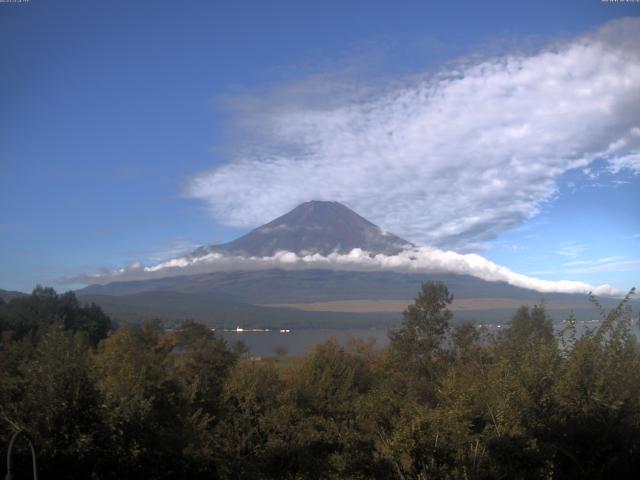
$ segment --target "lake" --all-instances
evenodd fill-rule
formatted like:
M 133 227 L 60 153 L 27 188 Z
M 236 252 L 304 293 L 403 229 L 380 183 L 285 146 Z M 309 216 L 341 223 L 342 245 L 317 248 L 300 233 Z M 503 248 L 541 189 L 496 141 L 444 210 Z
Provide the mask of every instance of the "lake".
M 236 341 L 241 340 L 248 346 L 252 356 L 260 356 L 273 355 L 276 348 L 284 347 L 290 355 L 300 355 L 312 349 L 316 345 L 331 339 L 338 341 L 341 345 L 345 345 L 350 339 L 357 338 L 366 340 L 372 338 L 376 340 L 375 348 L 384 348 L 389 342 L 386 328 L 348 329 L 303 329 L 293 329 L 288 333 L 281 333 L 277 330 L 253 332 L 249 331 L 238 332 L 234 331 L 218 331 L 231 348 Z
M 293 329 L 287 333 L 282 333 L 278 330 L 262 331 L 219 331 L 215 333 L 221 334 L 231 348 L 236 341 L 241 340 L 247 345 L 252 356 L 264 356 L 273 355 L 276 348 L 284 347 L 289 355 L 301 355 L 312 349 L 316 345 L 334 338 L 340 345 L 346 345 L 349 340 L 356 338 L 365 340 L 375 339 L 375 349 L 381 349 L 387 346 L 389 342 L 388 334 L 389 328 L 371 327 L 369 328 L 337 329 L 301 328 Z M 577 330 L 579 335 L 588 329 L 596 328 L 600 324 L 599 320 L 577 322 Z M 507 324 L 485 325 L 490 332 L 496 332 L 507 326 Z M 634 334 L 640 337 L 640 331 L 636 323 L 632 328 Z M 565 325 L 556 322 L 553 326 L 557 332 Z

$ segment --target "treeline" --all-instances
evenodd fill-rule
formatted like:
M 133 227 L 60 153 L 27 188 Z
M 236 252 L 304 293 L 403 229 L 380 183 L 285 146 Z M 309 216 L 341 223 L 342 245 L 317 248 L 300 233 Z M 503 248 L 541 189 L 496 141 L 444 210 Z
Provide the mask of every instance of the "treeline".
M 187 321 L 179 331 L 165 331 L 156 323 L 112 329 L 111 321 L 96 305 L 80 306 L 72 293 L 59 295 L 50 289 L 37 288 L 31 296 L 0 304 L 0 442 L 5 448 L 13 431 L 24 429 L 33 436 L 39 456 L 40 478 L 133 479 L 196 478 L 219 479 L 494 479 L 638 478 L 640 471 L 640 350 L 632 330 L 633 315 L 625 298 L 613 312 L 602 312 L 602 322 L 596 330 L 578 336 L 575 323 L 570 317 L 561 336 L 557 336 L 543 306 L 523 307 L 516 312 L 510 326 L 498 335 L 490 335 L 469 324 L 451 328 L 450 293 L 441 282 L 426 283 L 415 302 L 405 310 L 403 325 L 390 333 L 390 347 L 376 352 L 370 343 L 356 340 L 344 348 L 329 341 L 285 368 L 240 357 L 205 326 Z

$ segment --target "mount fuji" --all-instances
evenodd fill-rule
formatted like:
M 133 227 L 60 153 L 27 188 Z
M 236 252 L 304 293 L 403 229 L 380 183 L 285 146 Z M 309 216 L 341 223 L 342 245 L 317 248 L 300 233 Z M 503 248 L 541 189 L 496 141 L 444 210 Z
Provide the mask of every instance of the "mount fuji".
M 299 254 L 316 254 L 327 255 L 331 253 L 348 253 L 356 247 L 374 254 L 393 255 L 408 247 L 413 247 L 411 243 L 381 229 L 341 203 L 324 201 L 309 201 L 298 206 L 289 212 L 233 241 L 220 245 L 200 247 L 191 254 L 196 258 L 211 253 L 220 253 L 243 256 L 271 256 L 280 251 L 287 251 Z
M 213 325 L 296 326 L 348 326 L 377 323 L 393 324 L 399 321 L 401 312 L 412 300 L 424 281 L 441 280 L 446 283 L 456 299 L 453 306 L 457 317 L 469 320 L 502 322 L 509 319 L 519 304 L 531 304 L 544 299 L 549 312 L 559 320 L 572 311 L 580 318 L 596 318 L 596 313 L 583 294 L 546 293 L 514 286 L 501 281 L 487 281 L 473 276 L 448 273 L 405 273 L 390 271 L 355 271 L 312 268 L 303 269 L 266 268 L 249 270 L 242 269 L 162 276 L 162 269 L 152 278 L 91 285 L 76 292 L 82 300 L 95 302 L 116 318 L 127 320 L 155 317 L 171 320 L 193 318 Z M 297 255 L 315 255 L 348 254 L 354 249 L 360 249 L 371 255 L 393 255 L 414 247 L 412 243 L 382 229 L 338 202 L 310 201 L 298 206 L 289 212 L 233 241 L 227 243 L 200 247 L 184 257 L 185 261 L 197 262 L 210 256 L 249 258 L 271 257 L 279 252 L 290 252 Z M 605 303 L 616 303 L 612 300 L 603 299 Z

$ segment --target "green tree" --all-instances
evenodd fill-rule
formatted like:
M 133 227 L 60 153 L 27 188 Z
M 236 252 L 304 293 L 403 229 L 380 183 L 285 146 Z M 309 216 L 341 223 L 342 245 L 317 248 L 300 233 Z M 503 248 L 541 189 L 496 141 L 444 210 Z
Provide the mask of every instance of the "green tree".
M 369 472 L 372 465 L 372 443 L 363 433 L 358 415 L 359 407 L 372 382 L 371 374 L 367 364 L 362 357 L 349 354 L 333 340 L 316 347 L 289 375 L 287 389 L 281 397 L 280 405 L 270 416 L 271 433 L 268 446 L 269 470 L 274 478 L 297 478 L 314 479 L 337 478 L 357 478 L 358 472 Z
M 176 347 L 179 353 L 173 357 L 177 379 L 180 383 L 186 399 L 193 407 L 211 415 L 216 415 L 220 406 L 220 399 L 224 383 L 230 370 L 237 360 L 237 356 L 228 350 L 226 343 L 223 338 L 218 336 L 206 326 L 192 321 L 186 321 L 176 335 Z
M 0 326 L 3 330 L 12 332 L 11 338 L 16 341 L 26 337 L 35 343 L 44 334 L 50 326 L 60 324 L 67 330 L 74 332 L 81 332 L 86 335 L 90 344 L 94 346 L 105 337 L 112 327 L 110 318 L 95 304 L 81 305 L 73 292 L 68 292 L 61 295 L 57 294 L 54 289 L 37 286 L 29 296 L 14 298 L 0 310 Z
M 413 303 L 407 307 L 403 314 L 404 319 L 401 327 L 389 333 L 392 348 L 404 358 L 413 362 L 419 363 L 424 359 L 429 359 L 433 355 L 441 351 L 453 315 L 447 307 L 454 299 L 443 282 L 430 282 L 423 283 L 420 293 Z
M 251 361 L 241 361 L 233 367 L 225 383 L 223 391 L 223 421 L 217 424 L 214 433 L 217 440 L 215 453 L 219 459 L 219 466 L 217 470 L 221 478 L 230 479 L 259 478 L 282 478 L 279 471 L 273 471 L 269 453 L 269 439 L 281 426 L 275 426 L 274 412 L 279 406 L 284 385 L 274 365 L 261 365 Z
M 219 452 L 219 440 L 215 433 L 216 426 L 223 420 L 222 392 L 230 371 L 237 360 L 237 356 L 228 350 L 225 341 L 204 325 L 191 321 L 186 321 L 177 333 L 174 353 L 171 358 L 173 377 L 180 390 L 180 400 L 182 404 L 183 450 L 185 457 L 185 464 L 189 470 L 190 476 L 209 475 L 217 469 L 220 457 Z
M 577 338 L 568 353 L 554 390 L 558 405 L 554 413 L 548 420 L 547 437 L 555 449 L 554 471 L 557 478 L 571 478 L 578 475 L 584 478 L 636 478 L 640 472 L 640 371 L 640 347 L 631 329 L 633 317 L 629 301 L 635 290 L 631 290 L 618 306 L 609 312 L 604 311 L 596 299 L 592 299 L 601 312 L 602 324 L 594 331 L 590 331 Z
M 536 343 L 541 342 L 548 344 L 556 342 L 553 330 L 553 323 L 552 319 L 548 317 L 543 303 L 530 308 L 527 306 L 521 306 L 513 317 L 509 327 L 506 331 L 506 339 L 509 344 L 515 347 L 522 347 L 527 348 L 532 342 Z
M 171 365 L 169 354 L 174 345 L 162 341 L 161 333 L 154 324 L 146 324 L 140 328 L 122 327 L 102 342 L 92 360 L 97 386 L 103 398 L 103 413 L 108 423 L 112 457 L 105 460 L 114 477 L 123 478 L 157 478 L 165 476 L 178 475 L 182 468 L 182 434 L 180 389 L 171 373 Z
M 100 415 L 100 396 L 91 378 L 87 352 L 89 347 L 85 336 L 67 331 L 60 324 L 49 329 L 40 340 L 36 348 L 23 357 L 25 350 L 12 347 L 13 353 L 19 353 L 19 358 L 10 383 L 5 376 L 0 385 L 0 411 L 13 430 L 23 429 L 34 437 L 40 459 L 41 475 L 50 478 L 88 478 L 96 472 L 96 459 L 105 454 L 106 431 Z M 9 439 L 5 435 L 3 444 Z
M 417 298 L 404 312 L 402 325 L 398 329 L 389 331 L 390 349 L 385 376 L 393 384 L 388 387 L 396 391 L 402 391 L 404 395 L 415 398 L 424 403 L 434 403 L 439 379 L 445 368 L 448 354 L 447 335 L 449 331 L 449 323 L 454 316 L 447 307 L 454 300 L 444 283 L 437 281 L 424 283 Z

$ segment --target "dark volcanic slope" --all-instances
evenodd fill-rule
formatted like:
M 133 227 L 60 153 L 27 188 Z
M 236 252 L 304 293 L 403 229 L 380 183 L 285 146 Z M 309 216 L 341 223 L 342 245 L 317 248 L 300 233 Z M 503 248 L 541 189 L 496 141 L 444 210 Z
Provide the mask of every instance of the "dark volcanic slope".
M 365 299 L 413 299 L 417 294 L 423 281 L 443 280 L 456 299 L 477 298 L 503 298 L 520 300 L 524 303 L 533 303 L 542 299 L 587 302 L 587 295 L 577 294 L 543 293 L 511 286 L 503 282 L 488 282 L 474 277 L 450 274 L 429 274 L 386 272 L 358 272 L 311 269 L 298 271 L 271 269 L 255 271 L 216 272 L 203 274 L 124 282 L 115 282 L 105 285 L 93 285 L 77 291 L 80 296 L 92 295 L 125 296 L 147 292 L 178 292 L 192 295 L 205 296 L 211 300 L 238 302 L 252 304 L 304 303 L 340 300 Z
M 422 282 L 429 280 L 444 280 L 456 298 L 495 297 L 537 300 L 543 297 L 542 293 L 517 288 L 501 282 L 486 282 L 473 277 L 448 274 L 415 274 L 391 272 L 356 272 L 313 269 L 297 271 L 277 269 L 249 271 L 221 272 L 124 282 L 115 282 L 105 285 L 93 285 L 78 291 L 79 295 L 98 295 L 123 296 L 145 292 L 166 292 L 170 291 L 196 295 L 205 295 L 211 299 L 257 304 L 280 303 L 297 303 L 357 299 L 411 299 L 418 293 Z
M 349 327 L 398 323 L 400 314 L 308 312 L 278 307 L 268 307 L 259 304 L 287 304 L 320 302 L 337 300 L 394 299 L 410 300 L 417 295 L 421 282 L 438 279 L 444 281 L 457 299 L 474 298 L 514 299 L 529 306 L 542 300 L 560 300 L 568 306 L 548 311 L 555 320 L 565 318 L 572 309 L 580 321 L 598 318 L 598 313 L 588 301 L 586 295 L 548 294 L 517 288 L 501 282 L 487 282 L 472 277 L 447 274 L 407 274 L 391 272 L 352 272 L 321 270 L 289 271 L 282 270 L 223 272 L 140 281 L 116 282 L 106 285 L 96 285 L 77 291 L 79 299 L 84 302 L 95 302 L 118 319 L 131 320 L 156 317 L 172 320 L 192 318 L 214 325 L 291 326 L 297 328 L 301 326 Z M 504 308 L 456 311 L 454 316 L 458 319 L 486 322 L 504 322 L 511 318 L 515 308 Z M 616 303 L 616 299 L 601 299 L 605 308 L 612 308 Z M 639 307 L 635 301 L 634 312 Z
M 228 328 L 240 325 L 247 327 L 297 328 L 321 327 L 330 328 L 384 326 L 397 324 L 401 317 L 399 313 L 373 313 L 307 312 L 285 308 L 264 307 L 243 303 L 219 300 L 215 296 L 199 295 L 168 291 L 152 291 L 120 296 L 93 294 L 82 294 L 78 296 L 82 302 L 99 304 L 114 320 L 135 323 L 145 320 L 159 318 L 170 323 L 192 318 L 211 326 Z
M 310 201 L 300 205 L 288 213 L 266 224 L 231 242 L 220 245 L 202 247 L 193 252 L 193 256 L 201 256 L 213 252 L 251 256 L 270 256 L 281 250 L 299 253 L 318 253 L 325 255 L 334 252 L 347 253 L 354 248 L 360 248 L 374 253 L 393 254 L 412 244 L 392 234 L 384 232 L 377 226 L 338 202 Z

